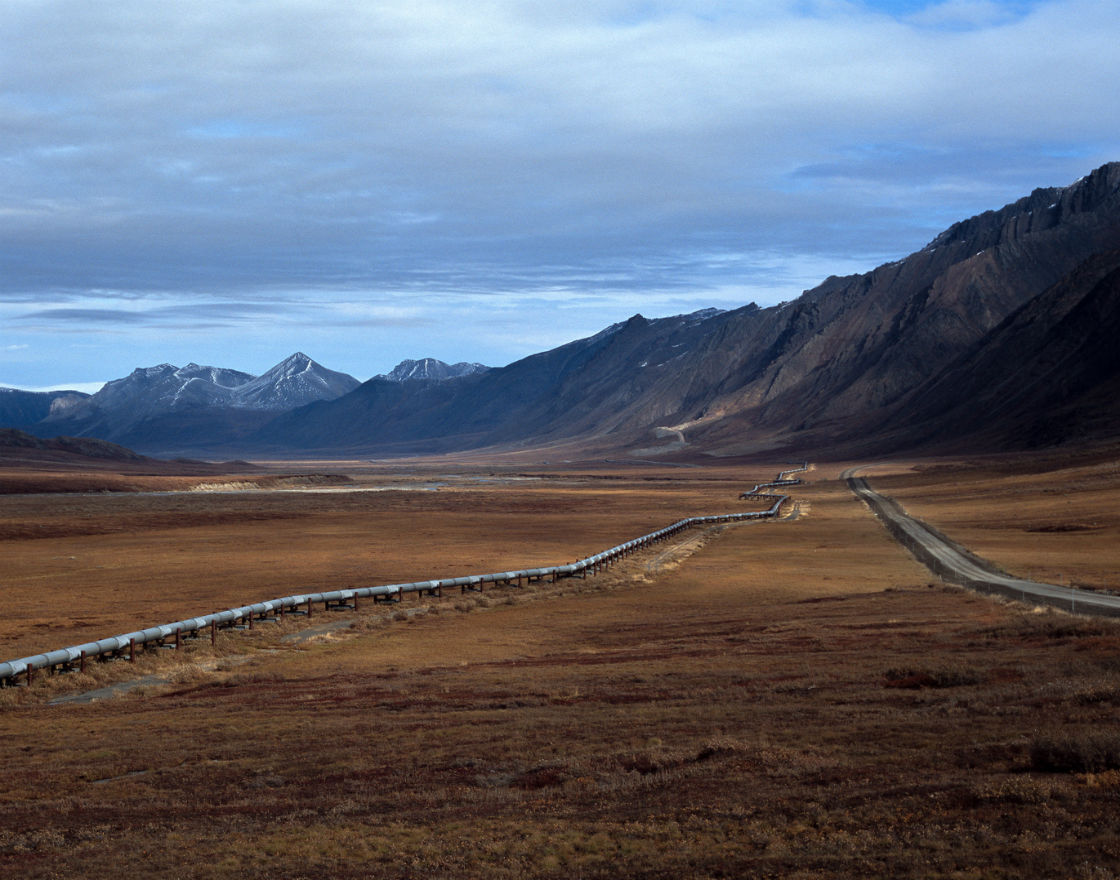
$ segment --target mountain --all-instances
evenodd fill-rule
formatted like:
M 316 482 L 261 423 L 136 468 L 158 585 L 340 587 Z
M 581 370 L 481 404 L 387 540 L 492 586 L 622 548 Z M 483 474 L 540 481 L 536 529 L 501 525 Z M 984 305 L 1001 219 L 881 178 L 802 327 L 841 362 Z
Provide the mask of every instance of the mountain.
M 254 379 L 251 374 L 190 363 L 181 368 L 167 363 L 156 366 L 136 369 L 126 377 L 108 382 L 85 402 L 82 408 L 66 414 L 67 419 L 79 419 L 95 413 L 127 413 L 129 420 L 138 421 L 170 410 L 214 406 L 230 405 L 234 389 Z
M 656 418 L 659 412 L 655 391 L 667 376 L 672 376 L 687 353 L 698 349 L 729 313 L 709 309 L 691 314 L 650 320 L 638 315 L 592 336 L 524 359 L 504 367 L 441 382 L 392 382 L 377 376 L 343 398 L 284 413 L 250 440 L 294 450 L 438 451 L 519 442 L 545 442 L 577 436 L 617 434 L 615 442 L 636 435 L 629 422 Z
M 301 352 L 297 352 L 286 359 L 259 377 L 247 381 L 233 389 L 230 405 L 243 408 L 278 411 L 284 411 L 320 400 L 334 399 L 356 388 L 361 383 L 350 375 L 326 369 Z
M 315 401 L 340 396 L 361 384 L 351 376 L 326 369 L 302 353 L 295 353 L 259 377 L 239 371 L 190 363 L 181 368 L 168 364 L 134 370 L 129 376 L 109 382 L 88 400 L 86 409 L 107 412 L 127 410 L 133 418 L 146 418 L 173 410 L 206 407 L 224 407 L 278 411 L 290 409 Z
M 1120 345 L 1120 252 L 1117 248 L 1085 262 L 1075 272 L 1009 316 L 946 369 L 919 386 L 905 406 L 898 406 L 873 434 L 874 444 L 884 449 L 899 445 L 947 451 L 987 448 L 1033 448 L 1120 437 Z
M 787 304 L 648 319 L 638 314 L 597 334 L 498 368 L 413 360 L 361 384 L 297 354 L 260 377 L 207 367 L 165 365 L 139 370 L 36 424 L 163 454 L 311 455 L 394 454 L 575 443 L 591 454 L 629 450 L 641 455 L 744 455 L 777 450 L 836 457 L 918 450 L 992 450 L 1116 439 L 1120 434 L 1117 285 L 1120 275 L 1120 163 L 1103 166 L 1067 187 L 1040 189 L 1010 204 L 954 224 L 913 255 L 863 274 L 831 278 Z
M 482 364 L 461 362 L 451 365 L 433 358 L 425 358 L 418 360 L 407 359 L 400 362 L 389 374 L 381 374 L 378 378 L 396 382 L 420 380 L 430 380 L 441 381 L 486 371 L 490 368 Z
M 24 426 L 36 432 L 64 433 L 80 437 L 96 437 L 148 452 L 166 454 L 179 454 L 235 445 L 280 412 L 344 394 L 360 385 L 356 378 L 324 368 L 303 353 L 295 353 L 259 377 L 240 371 L 191 363 L 183 367 L 166 364 L 134 370 L 129 376 L 109 382 L 100 391 L 65 410 L 53 411 L 38 422 Z
M 60 415 L 73 408 L 89 397 L 86 393 L 74 391 L 30 392 L 12 388 L 0 387 L 0 425 L 7 427 L 21 429 L 29 427 L 53 414 Z
M 946 379 L 939 389 L 941 411 L 924 410 L 932 383 L 956 370 L 983 370 L 981 385 L 998 381 L 1013 389 L 1023 354 L 1010 345 L 1011 319 L 1038 298 L 1038 316 L 1073 351 L 1078 344 L 1068 320 L 1077 273 L 1103 272 L 1120 239 L 1120 164 L 1109 164 L 1067 187 L 1040 189 L 1011 204 L 953 225 L 917 253 L 864 274 L 829 278 L 791 303 L 649 320 L 639 315 L 589 338 L 487 372 L 438 383 L 394 383 L 378 377 L 340 398 L 285 413 L 248 439 L 263 446 L 294 451 L 416 452 L 578 440 L 605 447 L 648 446 L 667 432 L 700 450 L 719 455 L 746 454 L 766 449 L 904 449 L 936 439 L 922 420 L 967 410 L 980 389 Z M 1022 407 L 1003 429 L 989 424 L 986 410 L 961 427 L 980 444 L 1025 445 L 1036 440 L 1017 431 L 1042 395 L 1041 387 L 1019 398 Z M 1058 388 L 1039 360 L 1040 384 Z M 1058 338 L 1045 336 L 1048 349 L 1060 344 Z M 1065 296 L 1051 292 L 1071 284 Z

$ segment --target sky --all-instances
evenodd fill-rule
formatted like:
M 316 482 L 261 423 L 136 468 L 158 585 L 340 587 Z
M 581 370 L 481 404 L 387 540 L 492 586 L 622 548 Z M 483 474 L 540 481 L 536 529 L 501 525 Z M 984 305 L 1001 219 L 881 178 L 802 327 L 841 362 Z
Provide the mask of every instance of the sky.
M 1105 162 L 1120 159 L 1120 0 L 691 0 L 523 2 L 516 0 L 113 0 L 0 0 L 0 386 L 92 389 L 137 367 L 194 362 L 260 374 L 295 351 L 364 380 L 408 357 L 501 364 L 588 335 L 638 312 L 650 317 L 791 300 L 832 274 L 863 272 L 919 249 L 953 222 L 1015 200 L 1037 187 L 1067 185 Z

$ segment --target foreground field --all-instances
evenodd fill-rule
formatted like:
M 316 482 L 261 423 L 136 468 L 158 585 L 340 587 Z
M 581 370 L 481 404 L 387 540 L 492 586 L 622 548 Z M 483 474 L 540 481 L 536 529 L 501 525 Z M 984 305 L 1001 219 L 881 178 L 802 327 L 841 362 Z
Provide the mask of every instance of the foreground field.
M 1120 870 L 1120 625 L 1000 604 L 930 582 L 841 484 L 821 478 L 799 490 L 800 516 L 785 522 L 726 527 L 656 548 L 602 576 L 474 597 L 375 609 L 327 638 L 282 642 L 275 631 L 225 636 L 216 653 L 199 646 L 182 656 L 147 656 L 138 666 L 173 680 L 133 694 L 87 705 L 46 705 L 45 697 L 69 689 L 77 676 L 5 693 L 0 717 L 0 877 L 101 876 L 128 866 L 172 877 L 551 877 L 897 876 L 1110 877 Z M 624 481 L 585 477 L 529 488 L 514 484 L 436 493 L 371 493 L 360 510 L 332 497 L 241 526 L 242 540 L 209 557 L 210 571 L 227 589 L 302 530 L 317 536 L 284 555 L 273 578 L 313 575 L 313 562 L 299 570 L 302 548 L 314 547 L 326 577 L 350 578 L 371 556 L 349 557 L 368 525 L 397 519 L 393 551 L 400 566 L 413 554 L 468 570 L 483 554 L 574 555 L 684 513 L 726 510 L 729 497 L 758 474 L 696 474 L 646 490 L 629 474 Z M 197 535 L 196 549 L 215 539 L 237 517 L 216 500 L 225 521 L 194 519 L 134 534 L 120 511 L 93 517 L 88 534 L 72 537 L 95 554 L 104 540 L 124 572 Z M 169 610 L 164 592 L 131 580 L 133 600 Z M 468 521 L 511 534 L 469 540 Z M 431 511 L 443 530 L 418 523 L 417 511 Z M 61 581 L 79 599 L 85 574 Z M 4 548 L 22 549 L 32 538 L 10 537 Z M 121 522 L 120 530 L 93 531 L 93 523 Z M 560 523 L 563 538 L 532 520 Z

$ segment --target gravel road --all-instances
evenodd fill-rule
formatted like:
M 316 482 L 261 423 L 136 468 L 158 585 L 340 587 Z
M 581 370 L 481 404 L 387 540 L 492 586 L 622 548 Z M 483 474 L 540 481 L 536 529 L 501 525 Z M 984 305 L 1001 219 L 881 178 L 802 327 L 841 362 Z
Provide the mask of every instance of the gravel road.
M 1049 605 L 1076 613 L 1105 616 L 1120 616 L 1120 596 L 1098 593 L 1016 578 L 1001 572 L 992 564 L 973 555 L 920 521 L 907 515 L 895 501 L 872 490 L 864 477 L 856 476 L 859 466 L 844 471 L 841 475 L 855 494 L 868 505 L 892 535 L 921 562 L 946 580 L 983 592 L 1031 603 Z

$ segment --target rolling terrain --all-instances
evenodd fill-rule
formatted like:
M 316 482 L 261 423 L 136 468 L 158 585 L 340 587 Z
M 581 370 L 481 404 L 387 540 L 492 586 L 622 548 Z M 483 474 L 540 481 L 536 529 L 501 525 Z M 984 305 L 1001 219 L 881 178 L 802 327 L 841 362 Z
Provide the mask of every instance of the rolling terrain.
M 137 492 L 189 487 L 219 476 L 226 478 L 235 473 L 242 479 L 250 479 L 261 470 L 246 462 L 217 463 L 182 459 L 170 461 L 147 457 L 119 445 L 92 438 L 60 437 L 45 439 L 14 429 L 0 429 L 0 495 L 39 493 Z

